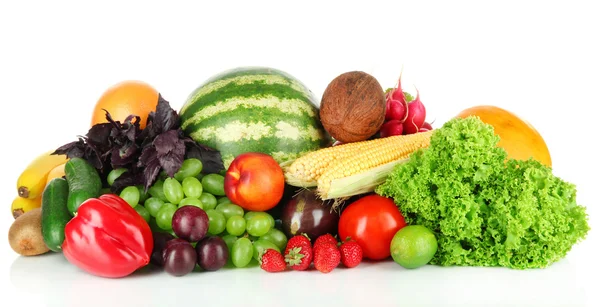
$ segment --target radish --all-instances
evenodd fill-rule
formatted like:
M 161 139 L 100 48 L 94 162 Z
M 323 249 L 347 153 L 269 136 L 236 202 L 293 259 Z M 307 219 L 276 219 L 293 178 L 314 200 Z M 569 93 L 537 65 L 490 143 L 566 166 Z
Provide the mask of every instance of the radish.
M 426 122 L 424 122 L 421 128 L 422 129 L 433 130 L 432 125 L 430 123 Z
M 380 137 L 384 138 L 389 136 L 402 135 L 403 129 L 403 123 L 396 119 L 385 122 L 380 129 Z
M 408 113 L 408 103 L 404 94 L 401 87 L 401 75 L 398 81 L 398 86 L 388 93 L 386 97 L 386 107 L 385 120 L 398 120 L 402 123 L 406 120 Z
M 391 93 L 387 97 L 386 105 L 386 109 L 385 120 L 398 120 L 402 122 L 406 121 L 407 113 L 407 109 L 408 105 L 405 99 L 399 100 L 393 99 Z
M 405 121 L 403 122 L 403 126 L 404 134 L 413 134 L 418 132 L 425 122 L 426 112 L 425 106 L 423 104 L 420 100 L 420 97 L 418 89 L 416 89 L 417 93 L 415 100 L 408 104 L 408 108 L 407 117 Z

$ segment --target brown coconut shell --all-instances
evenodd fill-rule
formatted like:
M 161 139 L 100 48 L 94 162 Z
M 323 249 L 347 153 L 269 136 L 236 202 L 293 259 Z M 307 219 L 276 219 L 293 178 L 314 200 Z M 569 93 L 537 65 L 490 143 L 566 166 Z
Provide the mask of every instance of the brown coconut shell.
M 372 76 L 364 72 L 358 71 L 352 71 L 340 75 L 330 82 L 323 95 L 320 106 L 320 118 L 323 125 L 327 132 L 335 139 L 344 143 L 355 142 L 366 140 L 378 132 L 385 119 L 386 103 L 384 91 L 378 81 Z

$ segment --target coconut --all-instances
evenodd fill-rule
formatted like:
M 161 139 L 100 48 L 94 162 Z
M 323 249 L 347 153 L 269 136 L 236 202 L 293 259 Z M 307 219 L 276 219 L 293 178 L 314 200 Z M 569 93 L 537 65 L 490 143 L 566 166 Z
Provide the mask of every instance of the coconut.
M 327 132 L 336 140 L 345 143 L 367 140 L 378 132 L 385 119 L 386 105 L 386 101 L 384 91 L 378 81 L 372 76 L 364 72 L 358 71 L 352 71 L 340 75 L 330 82 L 324 92 L 320 106 L 320 118 L 323 125 Z

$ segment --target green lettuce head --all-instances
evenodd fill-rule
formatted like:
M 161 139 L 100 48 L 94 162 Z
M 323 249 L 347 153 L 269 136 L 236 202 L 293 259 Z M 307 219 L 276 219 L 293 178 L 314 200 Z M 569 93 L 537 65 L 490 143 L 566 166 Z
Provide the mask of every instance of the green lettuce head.
M 429 148 L 415 152 L 406 163 L 398 165 L 383 184 L 376 189 L 376 193 L 393 199 L 409 224 L 421 224 L 434 231 L 439 245 L 438 251 L 430 263 L 446 266 L 454 265 L 467 266 L 501 266 L 520 269 L 545 267 L 565 257 L 572 246 L 585 237 L 589 229 L 585 208 L 576 203 L 576 187 L 553 175 L 551 169 L 534 160 L 521 161 L 507 158 L 506 152 L 497 145 L 499 137 L 494 134 L 493 127 L 474 117 L 452 119 L 434 132 Z

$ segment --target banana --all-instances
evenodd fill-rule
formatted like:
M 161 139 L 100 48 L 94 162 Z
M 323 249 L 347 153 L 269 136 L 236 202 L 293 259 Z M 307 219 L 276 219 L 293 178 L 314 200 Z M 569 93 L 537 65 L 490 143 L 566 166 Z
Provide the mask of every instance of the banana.
M 41 196 L 46 184 L 49 172 L 59 165 L 67 162 L 67 157 L 64 155 L 50 155 L 54 151 L 49 151 L 40 155 L 30 162 L 30 163 L 20 175 L 17 181 L 17 186 L 18 196 L 29 199 L 35 199 Z
M 41 207 L 41 196 L 35 199 L 29 199 L 18 196 L 13 200 L 11 207 L 11 210 L 12 214 L 15 219 L 26 212 Z
M 48 173 L 46 183 L 45 185 L 47 186 L 53 179 L 58 178 L 65 176 L 65 170 L 64 170 L 66 162 L 64 163 L 59 165 L 54 168 Z

